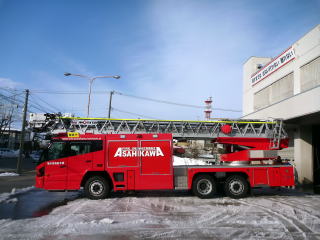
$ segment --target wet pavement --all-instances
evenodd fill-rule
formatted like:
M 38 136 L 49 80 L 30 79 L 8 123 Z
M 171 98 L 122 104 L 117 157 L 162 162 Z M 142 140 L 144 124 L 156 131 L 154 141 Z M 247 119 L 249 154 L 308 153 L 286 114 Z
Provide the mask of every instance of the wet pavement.
M 21 193 L 13 194 L 6 200 L 0 203 L 0 219 L 21 219 L 39 217 L 49 214 L 54 208 L 67 204 L 68 202 L 79 198 L 83 193 L 79 191 L 75 192 L 50 192 L 43 190 L 34 188 L 34 189 Z

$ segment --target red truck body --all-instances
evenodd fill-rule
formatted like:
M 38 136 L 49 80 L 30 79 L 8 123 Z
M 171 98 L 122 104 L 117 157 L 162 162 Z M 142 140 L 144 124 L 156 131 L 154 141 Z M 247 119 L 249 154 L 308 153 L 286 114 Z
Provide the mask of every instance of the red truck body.
M 51 145 L 48 149 L 47 153 L 42 157 L 42 162 L 37 166 L 36 187 L 51 190 L 77 190 L 84 186 L 89 178 L 96 175 L 106 178 L 110 184 L 110 188 L 114 191 L 139 190 L 157 190 L 192 189 L 196 177 L 202 174 L 211 176 L 218 181 L 222 181 L 229 176 L 234 174 L 242 176 L 247 180 L 250 187 L 265 186 L 294 186 L 294 169 L 292 165 L 284 164 L 280 163 L 276 165 L 243 165 L 239 166 L 225 165 L 221 165 L 173 166 L 173 151 L 172 134 L 87 134 L 71 136 L 66 134 L 60 134 L 60 136 L 53 138 Z

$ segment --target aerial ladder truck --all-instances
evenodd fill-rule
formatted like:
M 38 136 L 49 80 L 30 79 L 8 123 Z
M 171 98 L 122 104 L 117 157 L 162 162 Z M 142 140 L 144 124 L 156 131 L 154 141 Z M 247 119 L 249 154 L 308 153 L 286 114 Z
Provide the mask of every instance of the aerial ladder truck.
M 109 196 L 111 191 L 160 190 L 191 190 L 197 196 L 201 198 L 210 198 L 217 194 L 218 185 L 222 185 L 227 196 L 234 198 L 246 197 L 252 188 L 265 186 L 274 187 L 281 187 L 294 186 L 294 167 L 290 163 L 282 161 L 277 152 L 282 149 L 288 147 L 288 138 L 281 120 L 262 121 L 258 120 L 232 120 L 202 121 L 170 120 L 124 119 L 64 117 L 58 114 L 38 114 L 30 113 L 29 127 L 32 131 L 43 135 L 50 136 L 50 144 L 43 152 L 36 168 L 36 187 L 51 190 L 62 191 L 77 190 L 83 188 L 87 196 L 92 199 L 100 199 Z M 195 165 L 173 166 L 173 139 L 209 140 L 226 146 L 227 152 L 220 155 L 216 162 L 210 165 Z

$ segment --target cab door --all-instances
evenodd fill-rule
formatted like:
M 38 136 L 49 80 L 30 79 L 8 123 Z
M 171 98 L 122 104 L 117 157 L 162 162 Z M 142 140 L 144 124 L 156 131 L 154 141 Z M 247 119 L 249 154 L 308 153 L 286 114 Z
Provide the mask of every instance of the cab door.
M 93 148 L 93 142 L 91 141 L 70 141 L 69 143 L 69 147 L 68 170 L 68 189 L 79 189 L 81 181 L 86 172 L 91 170 L 93 162 L 93 156 L 92 152 Z
M 44 187 L 45 189 L 52 190 L 62 190 L 66 189 L 67 175 L 68 156 L 67 151 L 67 143 L 62 141 L 60 142 L 53 142 L 49 148 L 48 151 L 47 159 L 48 159 L 45 164 Z

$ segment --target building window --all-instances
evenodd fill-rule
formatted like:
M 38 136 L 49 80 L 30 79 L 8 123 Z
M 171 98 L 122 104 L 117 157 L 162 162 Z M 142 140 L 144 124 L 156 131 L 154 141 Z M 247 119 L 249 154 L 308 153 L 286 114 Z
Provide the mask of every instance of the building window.
M 293 73 L 290 73 L 267 87 L 254 94 L 254 111 L 270 105 L 274 103 L 278 102 L 291 96 L 293 96 Z
M 291 96 L 293 96 L 293 73 L 291 73 L 270 85 L 270 103 L 272 104 L 287 98 Z
M 262 108 L 267 106 L 270 105 L 270 87 L 271 86 L 267 87 L 254 94 L 254 111 L 255 111 Z
M 301 67 L 300 72 L 301 86 L 301 90 L 302 92 L 317 86 L 320 85 L 320 57 L 318 57 L 312 61 Z

